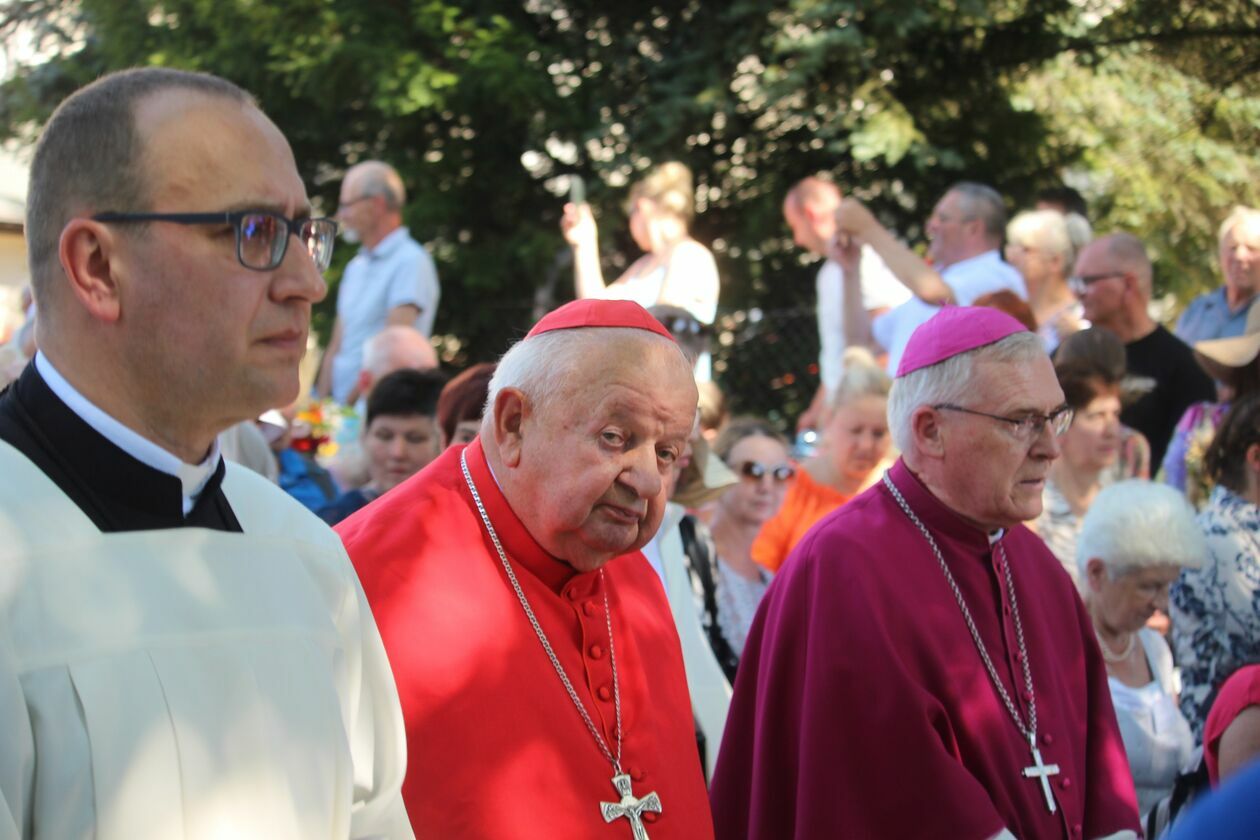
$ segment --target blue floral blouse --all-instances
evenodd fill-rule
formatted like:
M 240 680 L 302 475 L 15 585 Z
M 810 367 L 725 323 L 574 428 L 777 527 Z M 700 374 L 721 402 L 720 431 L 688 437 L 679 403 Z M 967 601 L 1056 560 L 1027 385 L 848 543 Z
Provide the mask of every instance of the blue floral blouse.
M 1207 541 L 1209 552 L 1202 569 L 1186 569 L 1172 588 L 1170 598 L 1174 645 L 1182 675 L 1181 710 L 1190 723 L 1196 739 L 1200 741 L 1212 694 L 1237 667 L 1260 659 L 1260 508 L 1221 486 L 1216 486 L 1198 520 Z

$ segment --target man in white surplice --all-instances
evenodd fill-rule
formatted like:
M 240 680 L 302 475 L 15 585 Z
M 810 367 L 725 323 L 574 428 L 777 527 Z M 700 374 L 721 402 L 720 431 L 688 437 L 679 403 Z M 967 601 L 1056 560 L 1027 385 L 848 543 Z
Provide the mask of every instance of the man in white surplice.
M 412 837 L 400 796 L 406 752 L 397 694 L 375 623 L 340 541 L 322 523 L 264 479 L 221 459 L 215 440 L 221 430 L 295 398 L 312 305 L 321 298 L 336 225 L 313 218 L 288 142 L 245 92 L 217 77 L 153 68 L 108 75 L 65 100 L 46 126 L 33 158 L 26 225 L 31 273 L 40 312 L 39 354 L 0 399 L 0 838 L 203 839 Z

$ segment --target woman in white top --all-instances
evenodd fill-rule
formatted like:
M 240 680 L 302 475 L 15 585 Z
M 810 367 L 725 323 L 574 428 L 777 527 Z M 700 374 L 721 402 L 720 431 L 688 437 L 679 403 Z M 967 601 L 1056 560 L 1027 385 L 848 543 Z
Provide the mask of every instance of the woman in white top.
M 691 171 L 683 163 L 669 162 L 657 166 L 631 188 L 628 207 L 630 231 L 637 245 L 646 252 L 612 283 L 605 283 L 600 263 L 596 223 L 589 204 L 565 204 L 561 227 L 566 239 L 574 249 L 576 291 L 579 298 L 627 299 L 637 302 L 646 308 L 658 304 L 669 304 L 684 308 L 703 324 L 713 324 L 719 293 L 719 280 L 715 261 L 710 251 L 689 235 L 688 228 L 694 214 L 694 188 Z
M 1179 709 L 1171 653 L 1162 636 L 1144 625 L 1157 608 L 1167 611 L 1168 589 L 1183 568 L 1198 568 L 1204 561 L 1206 546 L 1192 509 L 1182 495 L 1164 485 L 1142 480 L 1116 482 L 1100 492 L 1085 517 L 1077 545 L 1081 595 L 1092 619 L 1109 677 L 1111 696 L 1137 791 L 1142 818 L 1172 790 L 1176 778 L 1191 758 L 1195 743 L 1188 724 Z

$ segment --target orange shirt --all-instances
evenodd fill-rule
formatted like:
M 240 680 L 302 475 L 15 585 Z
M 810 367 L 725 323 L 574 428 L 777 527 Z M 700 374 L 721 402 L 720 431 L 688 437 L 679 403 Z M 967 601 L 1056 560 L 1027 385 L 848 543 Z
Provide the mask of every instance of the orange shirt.
M 753 559 L 771 572 L 777 572 L 793 548 L 815 523 L 825 515 L 848 501 L 851 497 L 813 479 L 805 469 L 799 469 L 778 513 L 764 524 L 752 548 Z

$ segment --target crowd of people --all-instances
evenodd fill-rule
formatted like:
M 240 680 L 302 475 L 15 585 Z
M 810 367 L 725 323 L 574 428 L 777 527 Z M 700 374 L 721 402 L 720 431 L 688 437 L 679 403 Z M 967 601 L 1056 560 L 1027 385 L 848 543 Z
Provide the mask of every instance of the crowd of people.
M 1117 231 L 1095 236 L 1080 194 L 1056 188 L 1007 221 L 1007 201 L 989 185 L 960 181 L 936 200 L 923 257 L 826 175 L 807 176 L 783 195 L 783 224 L 799 247 L 815 257 L 819 388 L 791 431 L 756 416 L 727 416 L 707 342 L 722 296 L 718 262 L 688 231 L 695 210 L 692 174 L 676 161 L 657 166 L 628 192 L 629 230 L 644 254 L 613 282 L 604 280 L 593 208 L 578 199 L 564 206 L 559 234 L 573 247 L 575 300 L 547 314 L 498 361 L 444 372 L 431 340 L 442 297 L 434 260 L 404 225 L 404 180 L 382 160 L 347 168 L 335 218 L 315 218 L 287 140 L 246 91 L 210 75 L 151 68 L 111 74 L 69 96 L 45 126 L 32 165 L 26 226 L 34 306 L 10 353 L 22 358 L 0 404 L 0 838 L 260 837 L 1053 838 L 1226 837 L 1227 824 L 1256 825 L 1260 732 L 1260 209 L 1235 208 L 1219 228 L 1221 286 L 1189 303 L 1171 332 L 1152 316 L 1153 264 L 1139 236 Z M 359 246 L 339 284 L 331 341 L 318 358 L 305 353 L 336 236 Z M 784 433 L 815 430 L 817 446 L 801 452 Z

